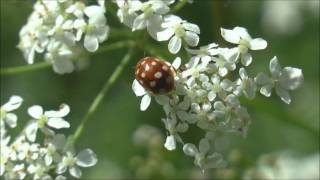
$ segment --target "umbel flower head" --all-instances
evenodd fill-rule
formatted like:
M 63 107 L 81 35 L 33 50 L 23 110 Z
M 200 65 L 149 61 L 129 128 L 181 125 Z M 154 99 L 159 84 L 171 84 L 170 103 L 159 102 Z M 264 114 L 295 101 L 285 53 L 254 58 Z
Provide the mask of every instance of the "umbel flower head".
M 50 0 L 42 0 L 36 2 L 34 5 L 33 11 L 29 17 L 27 24 L 23 26 L 19 33 L 20 41 L 18 47 L 22 52 L 28 64 L 33 64 L 37 53 L 41 54 L 44 53 L 44 58 L 47 62 L 51 63 L 55 72 L 61 74 L 70 73 L 75 69 L 73 60 L 76 58 L 80 58 L 79 49 L 85 49 L 90 52 L 95 52 L 98 48 L 100 43 L 104 42 L 108 37 L 109 31 L 109 27 L 106 23 L 104 0 L 98 0 L 99 5 L 93 5 L 87 6 L 81 1 L 74 2 L 73 0 L 54 1 Z
M 17 116 L 12 112 L 21 106 L 23 99 L 18 96 L 12 96 L 8 102 L 1 106 L 1 113 L 0 126 L 1 130 L 0 143 L 0 177 L 6 180 L 19 179 L 53 179 L 60 180 L 67 179 L 64 172 L 68 169 L 71 176 L 77 178 L 81 178 L 81 171 L 78 167 L 89 167 L 94 166 L 97 162 L 96 154 L 90 149 L 81 150 L 76 156 L 73 152 L 74 152 L 72 145 L 68 148 L 66 148 L 66 138 L 64 134 L 57 133 L 56 130 L 62 128 L 69 128 L 70 126 L 69 122 L 64 119 L 70 111 L 69 106 L 65 104 L 61 105 L 59 111 L 51 110 L 44 112 L 41 106 L 37 105 L 28 108 L 28 113 L 33 119 L 28 122 L 19 135 L 15 137 L 11 137 L 6 125 L 4 124 L 7 123 L 9 127 L 13 128 L 17 126 Z M 42 138 L 42 142 L 38 141 Z M 41 131 L 37 132 L 39 128 Z M 36 138 L 42 136 L 41 138 Z
M 231 30 L 221 28 L 221 33 L 224 39 L 232 43 L 237 45 L 237 47 L 228 48 L 222 47 L 214 43 L 208 45 L 202 46 L 198 49 L 186 49 L 192 56 L 186 64 L 180 66 L 181 62 L 179 57 L 179 63 L 173 62 L 173 64 L 179 64 L 179 66 L 175 66 L 174 89 L 168 93 L 164 93 L 160 94 L 153 90 L 151 91 L 138 81 L 139 77 L 134 80 L 132 88 L 137 96 L 143 96 L 140 107 L 143 112 L 147 109 L 151 101 L 151 97 L 155 98 L 156 102 L 162 106 L 166 115 L 162 120 L 168 132 L 164 147 L 169 150 L 174 150 L 181 144 L 186 155 L 191 156 L 195 158 L 194 164 L 202 169 L 224 167 L 226 164 L 221 153 L 215 150 L 217 144 L 225 144 L 226 138 L 211 138 L 215 136 L 226 135 L 231 133 L 241 135 L 245 137 L 251 122 L 250 116 L 246 108 L 241 103 L 239 99 L 242 95 L 249 99 L 254 99 L 258 88 L 263 95 L 270 96 L 272 87 L 276 89 L 276 94 L 280 96 L 285 103 L 290 103 L 291 99 L 287 90 L 293 90 L 299 87 L 303 80 L 302 70 L 296 68 L 286 67 L 282 69 L 279 64 L 276 58 L 273 58 L 270 63 L 271 78 L 260 72 L 255 78 L 247 73 L 246 67 L 251 64 L 252 60 L 249 50 L 258 50 L 267 48 L 267 42 L 261 38 L 252 39 L 245 28 L 237 27 Z M 175 32 L 177 25 L 185 28 L 185 31 L 190 30 L 196 35 L 198 31 L 196 25 L 189 25 L 183 26 L 185 22 L 179 18 L 174 16 L 170 16 L 163 22 L 167 28 L 163 31 L 157 34 L 163 41 L 172 38 L 184 38 Z M 187 133 L 190 126 L 195 126 L 201 129 L 206 135 L 200 141 L 198 149 L 193 143 L 185 143 L 182 133 Z M 176 49 L 180 49 L 179 43 Z M 171 46 L 169 41 L 169 52 Z M 210 138 L 206 136 L 210 134 Z

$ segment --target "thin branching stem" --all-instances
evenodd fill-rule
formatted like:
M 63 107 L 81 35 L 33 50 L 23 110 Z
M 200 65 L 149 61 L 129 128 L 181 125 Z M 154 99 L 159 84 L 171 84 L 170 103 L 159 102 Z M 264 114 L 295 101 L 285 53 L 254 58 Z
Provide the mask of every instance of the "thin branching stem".
M 73 136 L 70 137 L 66 146 L 67 147 L 75 143 L 82 133 L 84 128 L 86 124 L 90 118 L 96 111 L 98 107 L 102 101 L 106 94 L 109 90 L 111 86 L 112 86 L 122 73 L 124 69 L 128 63 L 131 58 L 134 51 L 133 52 L 133 48 L 131 48 L 128 52 L 123 58 L 120 63 L 112 74 L 108 79 L 96 97 L 95 97 L 88 110 L 81 122 L 79 126 L 77 128 Z
M 3 76 L 16 75 L 25 73 L 30 72 L 41 70 L 48 68 L 52 65 L 51 64 L 47 62 L 41 62 L 39 63 L 38 63 L 30 65 L 24 65 L 15 67 L 3 68 L 0 69 L 0 75 Z M 109 51 L 119 49 L 126 47 L 132 46 L 133 42 L 134 41 L 128 40 L 124 41 L 120 41 L 103 46 L 93 53 L 87 53 L 83 55 L 90 56 L 91 56 L 103 53 Z M 78 58 L 77 58 L 72 59 L 77 62 Z

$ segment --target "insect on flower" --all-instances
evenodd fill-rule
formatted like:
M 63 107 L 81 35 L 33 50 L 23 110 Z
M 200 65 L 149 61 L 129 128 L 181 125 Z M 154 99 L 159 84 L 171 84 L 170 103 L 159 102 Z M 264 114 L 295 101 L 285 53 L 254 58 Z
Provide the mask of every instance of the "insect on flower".
M 174 67 L 169 63 L 156 57 L 144 57 L 144 58 L 140 60 L 137 64 L 135 68 L 135 77 L 141 86 L 142 86 L 148 91 L 149 91 L 154 94 L 164 94 L 169 92 L 173 90 L 175 86 L 174 83 L 174 77 L 176 73 L 176 71 Z

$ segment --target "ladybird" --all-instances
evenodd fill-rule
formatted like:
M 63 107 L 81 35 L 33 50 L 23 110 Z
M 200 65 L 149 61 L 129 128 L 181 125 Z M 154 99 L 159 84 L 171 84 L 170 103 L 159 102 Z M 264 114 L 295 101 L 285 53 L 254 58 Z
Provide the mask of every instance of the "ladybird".
M 167 62 L 156 57 L 143 57 L 137 64 L 135 68 L 135 77 L 136 79 L 140 84 L 142 86 L 148 91 L 154 94 L 165 94 L 173 90 L 175 86 L 174 83 L 174 77 L 176 73 L 175 69 Z

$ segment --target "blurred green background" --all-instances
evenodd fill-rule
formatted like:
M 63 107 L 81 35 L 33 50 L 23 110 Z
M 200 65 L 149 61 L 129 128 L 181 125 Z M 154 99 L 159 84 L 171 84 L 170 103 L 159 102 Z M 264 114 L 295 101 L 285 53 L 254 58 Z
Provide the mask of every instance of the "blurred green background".
M 253 101 L 243 100 L 253 120 L 246 138 L 231 136 L 230 146 L 226 158 L 231 151 L 241 153 L 245 161 L 237 164 L 229 164 L 236 166 L 240 172 L 249 166 L 262 154 L 286 150 L 292 151 L 302 156 L 319 152 L 319 2 L 315 1 L 258 1 L 215 1 L 195 0 L 194 4 L 188 4 L 177 14 L 189 21 L 199 25 L 201 29 L 201 38 L 200 45 L 215 42 L 226 46 L 220 35 L 220 27 L 231 28 L 238 26 L 246 27 L 253 37 L 262 37 L 268 41 L 268 48 L 263 51 L 253 52 L 254 58 L 253 64 L 248 69 L 251 77 L 261 71 L 269 72 L 268 65 L 271 58 L 276 54 L 282 66 L 291 66 L 301 68 L 304 74 L 305 81 L 302 87 L 291 93 L 293 102 L 289 105 L 285 105 L 278 97 L 265 98 L 260 95 Z M 83 179 L 110 179 L 152 177 L 164 179 L 178 179 L 203 176 L 198 168 L 194 168 L 193 159 L 184 155 L 180 147 L 175 151 L 171 152 L 167 151 L 161 145 L 155 149 L 135 146 L 132 139 L 135 129 L 144 124 L 152 125 L 160 129 L 162 136 L 166 135 L 165 129 L 160 119 L 165 116 L 162 108 L 153 101 L 147 112 L 139 112 L 140 98 L 135 97 L 131 89 L 131 84 L 134 78 L 134 67 L 136 62 L 148 52 L 139 51 L 135 55 L 121 76 L 108 93 L 96 112 L 89 120 L 76 146 L 78 150 L 89 147 L 97 153 L 99 161 L 95 167 L 84 169 Z M 17 114 L 19 115 L 19 127 L 23 127 L 29 118 L 26 112 L 27 108 L 34 104 L 40 104 L 46 109 L 55 109 L 63 102 L 71 106 L 71 114 L 66 118 L 71 124 L 71 128 L 62 132 L 68 134 L 72 134 L 85 114 L 92 101 L 115 68 L 127 50 L 123 49 L 104 53 L 91 57 L 89 66 L 85 69 L 65 75 L 58 75 L 50 68 L 15 75 L 1 76 L 1 104 L 7 101 L 12 94 L 19 95 L 24 98 L 24 104 Z M 32 12 L 32 1 L 22 0 L 1 0 L 1 68 L 26 65 L 22 54 L 16 47 L 19 40 L 19 29 L 26 23 L 28 15 Z M 159 171 L 160 161 L 146 166 L 137 172 L 138 167 L 143 166 L 143 163 L 138 163 L 137 156 L 145 158 L 155 155 L 165 163 L 167 168 Z M 166 43 L 157 43 L 149 39 L 159 54 L 171 60 L 175 57 L 167 53 Z M 111 27 L 122 28 L 113 16 L 107 13 L 108 22 Z M 283 2 L 289 4 L 285 10 L 275 9 L 281 5 L 269 5 Z M 111 37 L 104 44 L 120 40 L 120 37 Z M 220 175 L 215 171 L 207 172 L 209 177 Z M 287 14 L 282 11 L 289 11 L 290 18 L 281 18 Z M 189 136 L 199 137 L 197 132 Z M 39 55 L 37 63 L 43 61 Z

